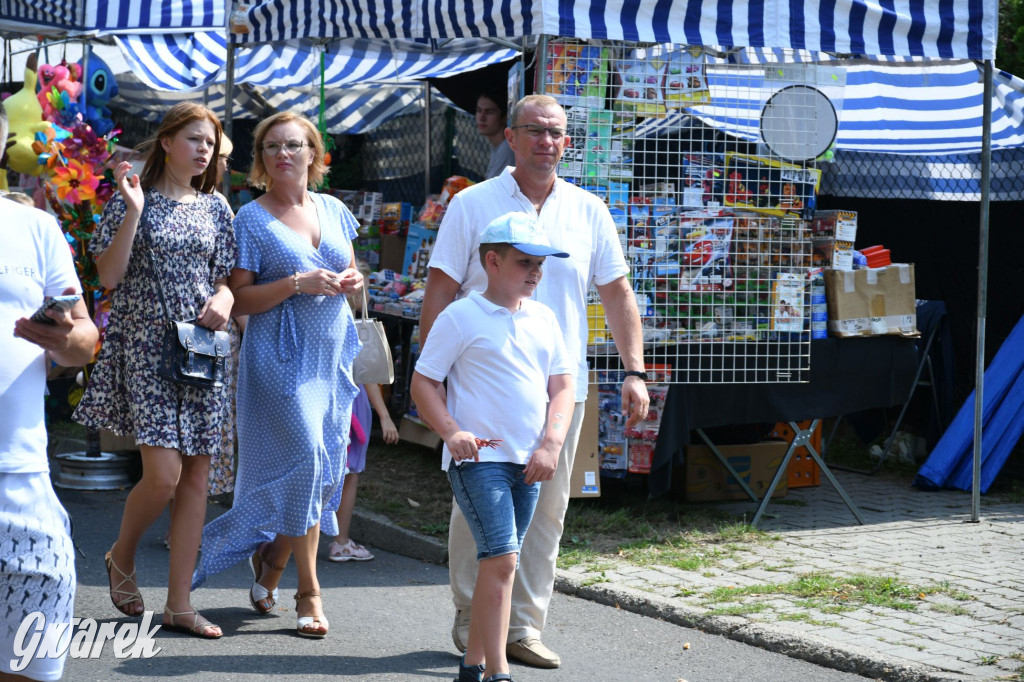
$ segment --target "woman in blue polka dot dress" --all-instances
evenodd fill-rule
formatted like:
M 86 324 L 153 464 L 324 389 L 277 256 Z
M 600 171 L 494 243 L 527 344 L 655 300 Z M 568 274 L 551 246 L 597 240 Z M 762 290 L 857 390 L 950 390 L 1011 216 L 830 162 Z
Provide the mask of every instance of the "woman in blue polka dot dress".
M 209 576 L 247 558 L 254 573 L 248 600 L 260 614 L 270 613 L 276 604 L 278 580 L 290 554 L 294 554 L 298 576 L 297 633 L 305 637 L 324 638 L 330 625 L 323 613 L 315 567 L 319 533 L 337 534 L 334 512 L 340 500 L 352 405 L 359 388 L 352 381 L 352 363 L 361 346 L 345 295 L 361 290 L 362 276 L 354 266 L 352 243 L 358 225 L 354 217 L 338 199 L 308 191 L 326 174 L 324 145 L 315 126 L 300 115 L 283 112 L 262 121 L 256 130 L 250 185 L 267 188 L 266 194 L 239 209 L 234 226 L 240 255 L 228 282 L 235 295 L 234 315 L 250 315 L 241 351 L 237 389 L 238 466 L 233 508 L 204 527 L 201 560 L 192 581 L 196 588 Z

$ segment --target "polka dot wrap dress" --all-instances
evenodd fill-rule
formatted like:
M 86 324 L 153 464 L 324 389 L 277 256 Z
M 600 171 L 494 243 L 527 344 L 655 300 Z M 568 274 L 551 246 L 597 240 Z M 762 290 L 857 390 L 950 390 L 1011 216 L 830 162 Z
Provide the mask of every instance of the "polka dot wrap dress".
M 361 346 L 345 296 L 295 294 L 265 313 L 251 315 L 242 341 L 237 388 L 238 465 L 233 508 L 204 527 L 200 563 L 193 577 L 193 588 L 202 584 L 206 578 L 249 557 L 262 542 L 270 541 L 277 535 L 302 536 L 319 521 L 321 531 L 332 536 L 338 532 L 334 512 L 340 500 L 353 401 L 359 390 L 352 380 L 352 363 Z M 321 240 L 318 249 L 253 201 L 239 209 L 234 226 L 240 252 L 236 267 L 255 272 L 255 284 L 268 283 L 318 268 L 339 272 L 349 267 L 357 222 L 344 205 L 335 198 L 311 193 L 321 226 Z

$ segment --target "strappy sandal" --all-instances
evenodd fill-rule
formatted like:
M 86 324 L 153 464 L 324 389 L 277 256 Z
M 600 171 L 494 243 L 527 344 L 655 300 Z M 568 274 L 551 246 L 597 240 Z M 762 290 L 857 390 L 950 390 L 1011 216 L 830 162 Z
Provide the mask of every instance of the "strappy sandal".
M 483 682 L 496 682 L 503 681 L 512 682 L 512 678 L 510 673 L 497 673 L 485 679 Z
M 259 583 L 265 566 L 282 572 L 285 567 L 272 564 L 263 559 L 259 548 L 249 557 L 249 565 L 253 575 L 253 584 L 249 592 L 250 603 L 255 610 L 262 615 L 268 615 L 274 610 L 278 596 L 278 588 L 269 590 Z
M 482 682 L 485 669 L 485 665 L 481 664 L 471 666 L 466 664 L 465 660 L 466 656 L 463 653 L 459 666 L 459 677 L 453 682 Z
M 308 617 L 297 617 L 297 626 L 296 630 L 298 635 L 308 638 L 323 639 L 328 634 L 329 623 L 326 618 Z M 297 603 L 303 599 L 322 596 L 319 591 L 314 590 L 306 593 L 297 593 L 294 597 Z
M 104 560 L 108 576 L 108 582 L 110 586 L 110 596 L 112 603 L 119 612 L 130 617 L 141 616 L 145 609 L 144 603 L 137 583 L 136 572 L 134 568 L 130 575 L 123 572 L 112 559 L 112 549 L 105 554 Z M 137 613 L 130 609 L 129 605 L 134 602 L 138 602 L 142 608 Z M 115 570 L 121 577 L 120 582 L 114 587 L 112 574 Z M 126 583 L 135 588 L 132 592 L 122 588 Z M 114 595 L 126 595 L 118 600 Z
M 217 639 L 222 637 L 223 633 L 215 634 L 209 634 L 209 629 L 221 627 L 203 618 L 200 621 L 201 616 L 198 612 L 194 610 L 176 613 L 169 610 L 169 608 L 165 607 L 162 625 L 166 629 L 186 634 L 203 639 Z M 187 617 L 192 616 L 192 625 L 190 626 L 176 622 L 179 617 Z

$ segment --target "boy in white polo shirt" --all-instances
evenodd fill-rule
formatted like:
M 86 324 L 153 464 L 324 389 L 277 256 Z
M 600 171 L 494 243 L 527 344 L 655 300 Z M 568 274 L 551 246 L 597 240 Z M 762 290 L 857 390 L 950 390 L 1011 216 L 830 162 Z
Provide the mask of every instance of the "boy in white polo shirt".
M 573 361 L 568 357 L 559 325 L 551 309 L 530 298 L 542 276 L 542 266 L 546 256 L 564 258 L 570 255 L 552 248 L 543 230 L 525 213 L 513 212 L 492 221 L 481 235 L 480 259 L 489 280 L 486 289 L 449 304 L 437 318 L 415 369 L 410 390 L 420 413 L 444 440 L 442 468 L 447 470 L 456 500 L 476 540 L 479 569 L 473 597 L 469 641 L 460 668 L 459 682 L 511 680 L 505 651 L 513 582 L 522 541 L 534 511 L 541 481 L 551 480 L 573 411 Z M 448 377 L 446 405 L 441 382 Z

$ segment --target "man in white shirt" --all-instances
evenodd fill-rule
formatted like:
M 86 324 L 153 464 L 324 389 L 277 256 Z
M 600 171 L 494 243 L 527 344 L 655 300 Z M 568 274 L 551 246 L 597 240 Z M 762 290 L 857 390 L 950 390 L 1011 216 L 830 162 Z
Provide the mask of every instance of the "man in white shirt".
M 567 350 L 576 368 L 574 413 L 553 480 L 543 483 L 535 515 L 524 542 L 513 593 L 507 652 L 508 657 L 537 667 L 558 668 L 561 659 L 540 641 L 554 584 L 555 565 L 570 491 L 569 480 L 582 421 L 587 388 L 586 344 L 587 340 L 586 294 L 592 284 L 599 292 L 613 336 L 627 374 L 622 387 L 622 405 L 630 426 L 646 418 L 649 402 L 645 381 L 641 324 L 634 294 L 627 279 L 628 269 L 608 207 L 598 197 L 556 177 L 556 167 L 569 141 L 564 110 L 551 96 L 531 95 L 516 103 L 503 135 L 515 154 L 515 168 L 505 168 L 498 177 L 470 186 L 453 197 L 441 225 L 431 258 L 420 320 L 420 343 L 425 344 L 436 316 L 453 300 L 486 288 L 487 280 L 477 256 L 481 233 L 492 220 L 511 211 L 523 211 L 542 225 L 553 247 L 571 254 L 569 258 L 550 261 L 533 297 L 551 308 L 562 325 Z M 456 647 L 463 651 L 468 637 L 470 605 L 477 572 L 474 540 L 458 506 L 454 504 L 449 534 L 450 581 L 456 613 L 452 634 Z
M 90 361 L 99 335 L 81 298 L 70 311 L 46 313 L 52 323 L 36 322 L 29 319 L 45 298 L 82 292 L 68 245 L 55 219 L 42 211 L 0 197 L 0 307 L 0 441 L 0 575 L 0 595 L 17 594 L 0 613 L 0 677 L 14 674 L 37 680 L 55 680 L 61 677 L 68 647 L 60 656 L 31 659 L 25 668 L 15 652 L 15 638 L 21 624 L 33 613 L 42 612 L 46 628 L 40 651 L 62 650 L 48 646 L 48 641 L 61 632 L 52 626 L 72 621 L 76 579 L 69 520 L 50 484 L 44 411 L 46 352 L 56 364 L 79 367 Z M 8 127 L 6 113 L 0 103 L 0 140 L 6 140 Z M 62 636 L 69 639 L 72 633 L 67 627 Z

